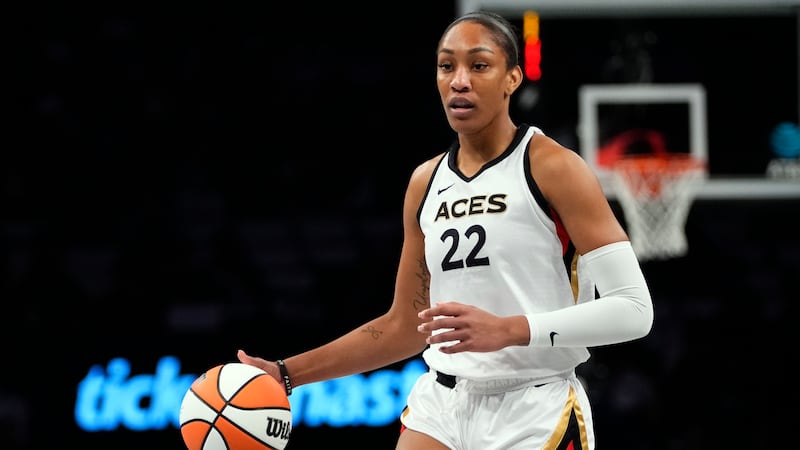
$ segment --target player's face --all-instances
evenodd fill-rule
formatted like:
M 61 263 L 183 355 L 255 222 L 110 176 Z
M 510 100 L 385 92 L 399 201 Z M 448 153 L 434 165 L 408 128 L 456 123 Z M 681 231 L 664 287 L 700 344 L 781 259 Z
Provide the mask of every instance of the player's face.
M 501 114 L 505 114 L 508 108 L 507 95 L 509 91 L 511 72 L 506 67 L 506 56 L 502 49 L 494 41 L 489 31 L 480 24 L 472 22 L 461 22 L 448 31 L 441 41 L 437 56 L 437 85 L 446 115 L 450 126 L 459 133 L 467 133 L 477 131 L 483 128 Z

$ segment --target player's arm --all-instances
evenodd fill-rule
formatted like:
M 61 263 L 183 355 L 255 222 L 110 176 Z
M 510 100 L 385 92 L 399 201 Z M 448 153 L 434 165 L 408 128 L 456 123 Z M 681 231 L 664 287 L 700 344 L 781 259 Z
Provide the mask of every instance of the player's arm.
M 424 256 L 424 238 L 416 216 L 418 209 L 426 190 L 433 168 L 433 161 L 420 165 L 412 175 L 405 194 L 403 209 L 403 243 L 396 278 L 393 302 L 386 313 L 365 323 L 346 334 L 324 345 L 291 357 L 283 358 L 293 386 L 297 386 L 377 369 L 413 356 L 421 352 L 426 346 L 425 337 L 416 330 L 420 322 L 417 313 L 429 306 L 429 275 Z M 281 379 L 277 366 L 274 362 L 252 357 L 240 351 L 238 356 L 241 362 L 255 365 L 264 369 L 280 381 Z
M 556 311 L 527 315 L 531 331 L 530 346 L 597 346 L 633 340 L 649 334 L 653 320 L 653 307 L 649 289 L 627 235 L 612 210 L 597 178 L 586 163 L 577 153 L 565 148 L 546 136 L 536 135 L 536 151 L 531 152 L 531 170 L 544 196 L 557 212 L 578 252 L 586 272 L 596 284 L 599 295 L 598 299 Z M 551 332 L 557 337 L 550 339 Z

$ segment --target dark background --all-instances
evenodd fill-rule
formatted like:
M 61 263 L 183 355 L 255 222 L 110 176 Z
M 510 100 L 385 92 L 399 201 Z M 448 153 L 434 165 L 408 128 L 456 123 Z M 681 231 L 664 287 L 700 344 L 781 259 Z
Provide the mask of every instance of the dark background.
M 436 41 L 455 13 L 454 2 L 432 2 L 424 7 L 371 14 L 352 6 L 184 6 L 96 11 L 69 4 L 26 10 L 7 24 L 14 42 L 6 55 L 7 131 L 2 157 L 2 228 L 3 382 L 0 386 L 0 447 L 5 449 L 181 447 L 177 431 L 92 433 L 79 431 L 72 417 L 76 386 L 90 366 L 124 355 L 133 359 L 135 372 L 151 372 L 156 357 L 178 354 L 193 373 L 234 358 L 239 347 L 271 359 L 317 346 L 384 311 L 390 304 L 401 239 L 401 209 L 405 183 L 416 164 L 444 149 L 454 137 L 441 110 L 434 82 Z M 797 295 L 789 287 L 800 273 L 800 196 L 778 199 L 707 199 L 694 202 L 686 228 L 691 252 L 683 258 L 642 263 L 655 297 L 656 321 L 652 334 L 639 342 L 597 349 L 582 370 L 592 399 L 600 449 L 786 448 L 793 439 L 788 417 L 791 390 L 789 333 Z M 701 82 L 708 91 L 710 173 L 761 177 L 770 159 L 769 133 L 780 121 L 798 122 L 796 18 L 770 14 L 754 17 L 542 18 L 543 79 L 525 85 L 539 96 L 534 104 L 514 104 L 515 120 L 533 123 L 577 151 L 577 87 L 584 83 Z M 383 428 L 297 429 L 288 448 L 297 450 L 334 442 L 359 448 L 393 448 L 398 425 Z

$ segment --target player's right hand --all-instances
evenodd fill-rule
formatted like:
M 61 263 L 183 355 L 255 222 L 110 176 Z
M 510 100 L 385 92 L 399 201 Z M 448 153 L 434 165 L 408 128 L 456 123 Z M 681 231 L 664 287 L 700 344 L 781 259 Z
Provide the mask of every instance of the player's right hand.
M 245 351 L 241 349 L 237 351 L 237 357 L 240 362 L 246 364 L 253 366 L 265 371 L 279 382 L 282 383 L 280 372 L 277 363 L 266 360 L 262 358 L 248 355 Z

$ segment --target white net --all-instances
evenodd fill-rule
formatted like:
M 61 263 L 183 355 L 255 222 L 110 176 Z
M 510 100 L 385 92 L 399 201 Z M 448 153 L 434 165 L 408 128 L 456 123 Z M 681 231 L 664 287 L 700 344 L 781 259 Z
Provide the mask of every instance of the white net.
M 688 248 L 685 227 L 691 204 L 706 177 L 705 165 L 689 156 L 673 156 L 666 157 L 640 156 L 626 156 L 614 164 L 612 172 L 615 192 L 625 215 L 629 237 L 639 260 L 666 259 L 686 255 Z

